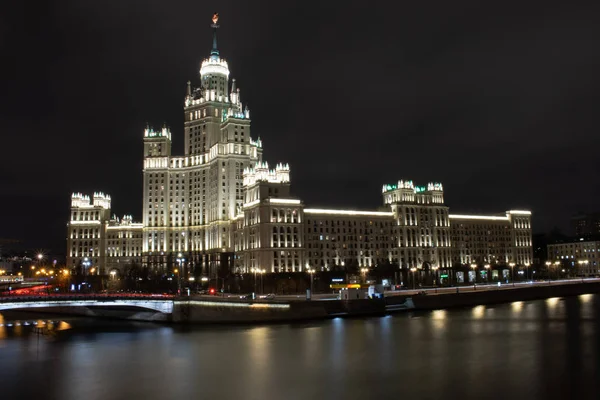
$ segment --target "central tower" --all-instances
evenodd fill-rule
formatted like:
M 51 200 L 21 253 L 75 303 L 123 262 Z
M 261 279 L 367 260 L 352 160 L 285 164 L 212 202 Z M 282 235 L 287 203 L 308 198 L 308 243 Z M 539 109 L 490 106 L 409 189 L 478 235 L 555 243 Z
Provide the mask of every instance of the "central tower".
M 171 135 L 168 131 L 168 142 L 157 144 L 156 134 L 146 134 L 146 148 L 157 149 L 153 152 L 145 151 L 144 178 L 144 252 L 147 265 L 159 268 L 172 267 L 183 259 L 190 268 L 199 268 L 209 274 L 224 263 L 232 262 L 233 246 L 231 222 L 235 216 L 241 212 L 243 202 L 242 187 L 244 170 L 262 161 L 262 146 L 260 140 L 252 141 L 250 129 L 250 112 L 241 102 L 240 91 L 234 79 L 229 83 L 230 70 L 227 61 L 221 57 L 217 42 L 218 14 L 214 13 L 212 20 L 213 39 L 210 55 L 200 63 L 198 87 L 188 81 L 184 104 L 184 156 L 174 156 L 162 150 L 170 147 Z

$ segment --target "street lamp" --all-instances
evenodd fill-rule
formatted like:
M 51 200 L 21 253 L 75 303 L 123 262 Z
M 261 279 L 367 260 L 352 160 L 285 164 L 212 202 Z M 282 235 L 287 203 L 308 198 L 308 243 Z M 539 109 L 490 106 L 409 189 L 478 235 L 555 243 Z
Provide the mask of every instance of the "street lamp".
M 175 269 L 175 273 L 177 273 L 179 269 L 180 270 L 182 271 L 182 263 L 186 262 L 185 261 L 184 257 L 183 259 L 181 253 L 178 253 L 176 260 L 178 264 L 178 269 Z M 182 273 L 179 273 L 177 277 L 178 290 L 178 294 L 181 294 L 181 277 Z
M 525 263 L 524 266 L 525 264 L 526 272 L 526 281 L 528 278 L 529 274 L 528 269 L 530 265 L 530 263 Z M 532 279 L 533 281 L 533 276 Z
M 310 274 L 310 289 L 311 297 L 312 299 L 313 289 L 313 277 L 315 270 L 310 268 L 306 271 Z
M 557 278 L 558 280 L 559 276 L 558 270 L 559 272 L 559 267 L 561 264 L 561 262 L 560 261 L 556 261 L 555 263 L 554 261 L 555 268 L 556 266 L 556 272 Z
M 513 262 L 509 263 L 509 265 L 511 268 L 512 280 L 512 284 L 513 288 L 515 286 L 514 275 L 514 270 L 515 264 L 515 263 Z
M 82 263 L 83 269 L 83 275 L 85 276 L 87 272 L 87 267 L 88 269 L 91 265 L 91 262 L 88 257 L 85 257 Z
M 415 273 L 417 269 L 416 267 L 411 267 L 410 271 L 412 272 L 413 289 L 414 291 L 415 287 Z
M 489 280 L 489 275 L 491 267 L 491 265 L 489 264 L 485 264 L 484 267 L 486 270 L 486 280 L 489 285 L 490 278 Z
M 260 274 L 261 285 L 260 286 L 260 292 L 262 295 L 264 291 L 263 276 L 266 271 L 265 269 L 259 269 L 258 273 Z M 223 286 L 224 288 L 224 285 Z
M 438 272 L 439 266 L 435 265 L 437 266 L 433 266 L 432 269 L 434 272 L 434 285 L 438 286 L 437 285 L 438 281 Z
M 477 266 L 476 264 L 472 264 L 469 266 L 473 269 L 474 273 L 474 290 L 476 290 L 477 271 L 477 269 L 476 271 Z
M 552 262 L 550 261 L 546 261 L 545 264 L 547 267 L 548 275 L 548 279 L 550 282 L 550 272 L 552 264 Z
M 586 266 L 586 268 L 589 263 L 589 261 L 587 260 L 580 260 L 577 262 L 580 266 L 581 269 L 581 266 L 585 266 Z M 582 282 L 583 280 L 584 274 L 582 271 Z M 578 272 L 580 272 L 579 270 Z M 586 271 L 587 273 L 587 270 Z
M 367 269 L 369 268 L 361 268 L 361 273 L 363 280 L 364 283 L 366 283 L 366 275 L 369 270 Z

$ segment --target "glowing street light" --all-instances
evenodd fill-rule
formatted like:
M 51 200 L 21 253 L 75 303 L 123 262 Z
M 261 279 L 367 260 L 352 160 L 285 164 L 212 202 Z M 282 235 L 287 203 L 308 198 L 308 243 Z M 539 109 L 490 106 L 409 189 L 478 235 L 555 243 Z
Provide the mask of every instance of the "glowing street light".
M 484 267 L 486 270 L 486 279 L 489 284 L 489 274 L 491 267 L 491 265 L 489 264 L 485 264 Z
M 528 278 L 529 272 L 528 272 L 529 270 L 528 269 L 530 265 L 531 264 L 527 262 L 527 263 L 524 264 L 524 265 L 526 269 L 526 281 Z M 532 279 L 533 281 L 533 276 Z
M 266 269 L 259 269 L 258 272 L 260 274 L 260 278 L 261 286 L 260 284 L 261 294 L 264 292 L 263 275 L 266 273 Z M 224 281 L 223 283 L 223 290 L 224 288 Z
M 366 275 L 368 272 L 369 271 L 368 268 L 361 268 L 361 274 L 364 282 L 366 282 Z
M 415 273 L 417 269 L 416 267 L 411 267 L 410 270 L 412 273 L 413 287 L 413 291 L 415 288 Z
M 476 267 L 477 269 L 477 264 L 472 264 L 469 266 L 473 269 L 474 273 L 474 282 L 473 280 L 474 285 L 474 289 L 476 289 L 477 272 Z
M 315 270 L 310 268 L 306 271 L 310 274 L 310 289 L 311 297 L 312 299 L 313 287 L 313 277 Z
M 436 266 L 432 266 L 432 270 L 434 271 L 435 282 L 437 283 L 435 283 L 437 286 L 438 278 L 438 272 L 439 266 L 435 265 Z
M 182 258 L 182 253 L 178 253 L 176 261 L 178 265 L 179 269 L 175 269 L 174 272 L 175 273 L 177 274 L 181 268 L 181 270 L 183 272 L 182 266 L 186 259 Z M 179 274 L 177 278 L 178 289 L 178 293 L 181 294 L 181 277 L 183 274 L 183 273 Z
M 514 277 L 514 268 L 516 264 L 514 262 L 510 262 L 512 263 L 509 263 L 510 268 L 511 266 L 512 281 L 512 285 L 515 286 Z

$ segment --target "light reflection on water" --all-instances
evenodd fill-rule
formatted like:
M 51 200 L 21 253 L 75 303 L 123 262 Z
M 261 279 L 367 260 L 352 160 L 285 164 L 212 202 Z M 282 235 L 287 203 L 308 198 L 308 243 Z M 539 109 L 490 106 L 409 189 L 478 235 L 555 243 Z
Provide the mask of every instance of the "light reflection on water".
M 310 323 L 249 326 L 205 326 L 185 328 L 138 324 L 92 322 L 80 320 L 40 320 L 36 325 L 48 326 L 58 333 L 55 340 L 42 339 L 37 349 L 31 335 L 14 336 L 16 318 L 10 321 L 9 333 L 0 342 L 0 379 L 3 383 L 3 398 L 61 397 L 66 399 L 121 398 L 126 399 L 207 398 L 280 399 L 362 398 L 509 398 L 546 399 L 560 398 L 597 399 L 600 356 L 598 320 L 600 303 L 598 296 L 585 296 L 427 312 L 398 314 L 379 318 L 337 319 Z M 19 319 L 22 332 L 32 329 Z

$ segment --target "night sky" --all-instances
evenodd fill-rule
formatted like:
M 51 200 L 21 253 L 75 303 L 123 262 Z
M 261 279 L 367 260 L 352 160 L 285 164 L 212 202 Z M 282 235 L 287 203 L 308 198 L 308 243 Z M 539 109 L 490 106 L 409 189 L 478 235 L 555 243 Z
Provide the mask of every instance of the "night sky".
M 556 225 L 568 229 L 570 216 L 579 211 L 596 211 L 600 188 L 596 179 L 600 134 L 597 109 L 600 105 L 600 2 L 570 5 L 500 3 L 496 6 L 475 1 L 394 2 L 390 1 L 217 1 L 108 1 L 62 0 L 31 8 L 33 3 L 17 2 L 0 14 L 0 49 L 3 57 L 0 96 L 0 120 L 3 132 L 0 174 L 0 238 L 20 239 L 25 246 L 64 251 L 71 192 L 105 191 L 113 196 L 113 212 L 142 218 L 142 137 L 146 121 L 158 129 L 165 122 L 173 131 L 174 155 L 183 153 L 183 103 L 187 80 L 199 85 L 199 64 L 211 49 L 210 19 L 215 10 L 220 13 L 219 47 L 252 114 L 252 137 L 262 137 L 267 162 L 290 162 L 293 192 L 308 205 L 370 209 L 381 205 L 381 185 L 411 178 L 417 185 L 437 180 L 444 184 L 445 199 L 452 212 L 500 212 L 521 207 L 534 211 L 534 231 L 545 232 Z

